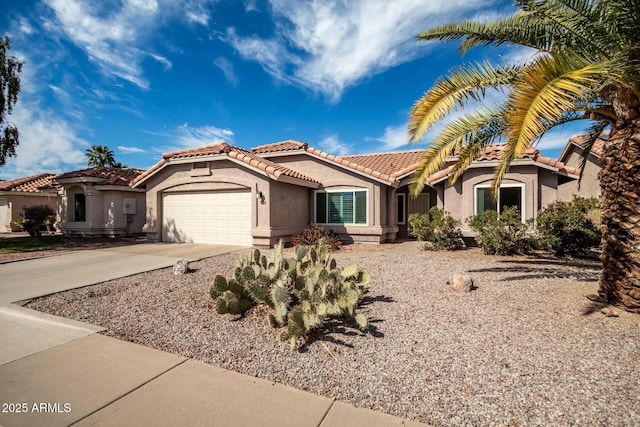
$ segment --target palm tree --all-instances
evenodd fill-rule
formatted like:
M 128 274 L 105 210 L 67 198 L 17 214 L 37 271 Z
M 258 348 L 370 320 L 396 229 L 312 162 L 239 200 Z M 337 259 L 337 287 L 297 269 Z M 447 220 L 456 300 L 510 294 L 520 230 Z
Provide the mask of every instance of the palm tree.
M 536 49 L 537 54 L 525 64 L 496 66 L 487 62 L 462 66 L 441 77 L 412 107 L 409 122 L 409 139 L 418 142 L 432 125 L 454 110 L 486 99 L 487 91 L 498 90 L 503 94 L 501 103 L 486 105 L 449 123 L 423 154 L 411 188 L 413 194 L 419 193 L 432 173 L 438 170 L 453 152 L 460 154 L 451 181 L 455 181 L 486 145 L 503 138 L 508 143 L 495 173 L 494 194 L 513 160 L 517 159 L 549 129 L 571 121 L 588 119 L 588 140 L 584 155 L 585 159 L 597 137 L 607 128 L 610 132 L 601 156 L 602 265 L 599 293 L 601 300 L 633 312 L 640 312 L 640 0 L 516 0 L 517 10 L 513 15 L 486 22 L 464 21 L 445 24 L 427 30 L 418 36 L 419 40 L 461 41 L 460 49 L 463 53 L 476 46 L 518 45 Z
M 110 150 L 108 146 L 98 145 L 93 145 L 91 149 L 87 149 L 85 154 L 88 159 L 88 167 L 101 167 L 105 166 L 112 167 L 116 164 L 113 151 Z

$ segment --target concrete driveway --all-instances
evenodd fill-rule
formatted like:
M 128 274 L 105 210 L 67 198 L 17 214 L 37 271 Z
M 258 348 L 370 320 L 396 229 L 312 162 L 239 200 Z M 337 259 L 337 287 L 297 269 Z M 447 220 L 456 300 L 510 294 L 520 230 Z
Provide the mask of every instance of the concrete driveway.
M 146 243 L 135 245 L 95 250 L 78 251 L 56 256 L 20 261 L 0 265 L 0 303 L 16 302 L 131 275 L 171 266 L 180 258 L 196 260 L 231 252 L 245 250 L 246 247 L 218 245 L 191 244 Z
M 142 244 L 95 250 L 79 251 L 57 256 L 12 262 L 0 265 L 0 365 L 19 359 L 100 331 L 102 328 L 20 307 L 19 302 L 42 296 L 161 268 L 170 267 L 181 257 L 193 261 L 230 252 L 247 250 L 247 247 L 215 245 L 188 244 L 146 243 Z

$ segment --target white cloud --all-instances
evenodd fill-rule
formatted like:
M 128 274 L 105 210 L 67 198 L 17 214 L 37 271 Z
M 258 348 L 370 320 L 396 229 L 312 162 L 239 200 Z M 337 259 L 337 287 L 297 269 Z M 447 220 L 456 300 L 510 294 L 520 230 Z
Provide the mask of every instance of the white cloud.
M 31 34 L 35 33 L 35 31 L 26 18 L 23 17 L 19 19 L 19 31 L 27 35 L 31 35 Z
M 342 142 L 338 140 L 338 135 L 332 135 L 325 138 L 319 142 L 319 148 L 323 151 L 327 153 L 340 156 L 341 155 L 346 155 L 350 153 L 352 148 L 353 148 L 353 144 L 347 144 Z
M 244 5 L 245 7 L 245 11 L 250 12 L 259 10 L 257 6 L 257 0 L 245 0 Z
M 206 27 L 209 23 L 210 17 L 208 13 L 204 11 L 197 11 L 189 10 L 191 11 L 187 11 L 185 15 L 188 21 L 202 25 Z
M 225 58 L 219 57 L 214 60 L 214 65 L 218 67 L 223 73 L 226 79 L 232 86 L 237 86 L 238 80 L 235 75 L 232 63 Z
M 245 59 L 258 62 L 277 79 L 296 84 L 324 94 L 332 101 L 337 101 L 345 89 L 363 79 L 397 65 L 411 60 L 424 53 L 424 48 L 416 44 L 415 37 L 422 30 L 445 20 L 450 20 L 480 7 L 486 7 L 488 2 L 481 0 L 434 0 L 427 2 L 420 0 L 398 0 L 391 2 L 380 0 L 313 0 L 309 2 L 301 2 L 297 0 L 271 0 L 271 6 L 276 22 L 276 29 L 273 38 L 263 39 L 252 36 L 238 36 L 234 30 L 227 32 L 227 40 Z
M 157 1 L 149 0 L 126 0 L 119 9 L 106 11 L 100 9 L 96 3 L 73 0 L 45 0 L 46 4 L 55 12 L 56 21 L 45 21 L 45 28 L 50 31 L 60 33 L 86 52 L 90 60 L 97 64 L 105 74 L 115 76 L 146 89 L 149 85 L 148 80 L 144 77 L 141 62 L 146 52 L 138 46 L 150 30 L 159 24 L 157 16 L 159 9 Z M 167 65 L 168 59 L 151 54 L 151 56 Z
M 147 131 L 146 133 L 159 137 L 167 141 L 167 144 L 158 148 L 157 151 L 164 152 L 197 147 L 219 143 L 233 143 L 234 132 L 229 129 L 207 125 L 199 127 L 191 127 L 186 123 L 170 131 Z
M 117 146 L 117 149 L 122 152 L 126 154 L 137 153 L 146 153 L 147 151 L 143 149 L 136 147 L 121 146 Z
M 375 141 L 383 143 L 381 147 L 370 147 L 376 151 L 389 151 L 396 150 L 407 145 L 408 143 L 408 135 L 407 125 L 404 124 L 399 126 L 389 126 L 385 128 L 384 136 L 378 137 L 368 137 L 364 139 L 367 141 Z
M 173 66 L 172 62 L 165 57 L 157 54 L 150 53 L 149 55 L 155 60 L 160 63 L 164 65 L 164 67 L 165 71 L 170 70 Z
M 84 148 L 89 147 L 89 143 L 77 135 L 73 126 L 66 121 L 56 116 L 56 112 L 44 110 L 29 103 L 21 102 L 16 105 L 13 113 L 10 117 L 19 129 L 20 135 L 20 143 L 16 150 L 16 156 L 7 160 L 6 164 L 0 171 L 0 175 L 4 178 L 18 177 L 45 172 L 63 172 L 86 167 L 86 158 L 84 154 Z

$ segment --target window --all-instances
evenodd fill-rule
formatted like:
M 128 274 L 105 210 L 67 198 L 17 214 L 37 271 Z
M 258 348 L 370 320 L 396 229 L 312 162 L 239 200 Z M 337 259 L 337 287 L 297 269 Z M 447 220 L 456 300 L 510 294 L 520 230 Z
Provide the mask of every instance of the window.
M 74 196 L 74 221 L 86 221 L 86 207 L 85 194 L 81 193 L 76 193 Z
M 492 188 L 488 186 L 476 186 L 475 195 L 475 214 L 480 216 L 483 212 L 492 210 L 501 213 L 507 207 L 516 207 L 520 212 L 524 222 L 524 184 L 507 184 L 500 187 L 496 201 L 492 195 Z
M 367 224 L 367 191 L 341 191 L 339 192 L 316 192 L 316 223 L 321 224 Z
M 397 194 L 397 223 L 400 224 L 405 224 L 405 194 Z

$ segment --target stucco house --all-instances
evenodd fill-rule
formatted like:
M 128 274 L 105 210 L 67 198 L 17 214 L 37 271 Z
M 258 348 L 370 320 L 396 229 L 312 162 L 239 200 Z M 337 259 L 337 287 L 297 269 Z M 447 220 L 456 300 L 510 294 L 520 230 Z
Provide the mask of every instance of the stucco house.
M 0 182 L 0 232 L 4 232 L 21 231 L 21 227 L 15 222 L 23 215 L 23 208 L 38 205 L 47 205 L 57 212 L 59 207 L 60 199 L 56 192 L 50 190 L 54 174 L 46 173 L 42 173 L 25 177 Z
M 130 185 L 134 179 L 141 175 L 144 171 L 140 169 L 128 168 L 96 167 L 56 175 L 52 180 L 52 184 L 57 190 L 60 199 L 58 229 L 68 235 L 93 236 L 118 236 L 136 234 L 140 234 L 145 221 L 145 188 L 132 188 Z
M 558 196 L 559 200 L 566 201 L 571 200 L 574 195 L 581 197 L 600 197 L 601 193 L 599 183 L 598 174 L 601 168 L 600 163 L 604 144 L 609 134 L 604 134 L 596 140 L 586 158 L 583 161 L 583 152 L 587 142 L 587 135 L 579 134 L 571 137 L 560 156 L 558 160 L 562 162 L 568 167 L 579 169 L 584 161 L 583 174 L 579 184 L 577 180 L 572 180 L 561 183 L 558 192 Z
M 447 181 L 456 157 L 449 159 L 444 168 L 429 178 L 428 185 L 416 199 L 408 196 L 411 177 L 423 150 L 343 156 L 335 156 L 294 140 L 288 140 L 256 147 L 249 151 L 223 143 L 164 154 L 160 161 L 133 181 L 132 188 L 146 187 L 146 220 L 143 230 L 149 239 L 155 241 L 235 244 L 243 245 L 271 246 L 281 238 L 287 239 L 312 223 L 320 224 L 337 233 L 342 240 L 348 242 L 381 243 L 407 237 L 407 218 L 412 213 L 426 213 L 433 205 L 443 208 L 462 221 L 485 210 L 514 204 L 521 209 L 524 219 L 535 218 L 540 209 L 559 198 L 559 187 L 577 182 L 579 170 L 544 156 L 534 149 L 528 150 L 522 159 L 515 161 L 505 177 L 497 203 L 490 196 L 491 180 L 504 145 L 496 144 L 488 147 L 452 187 Z M 464 233 L 471 236 L 471 230 L 464 228 Z

